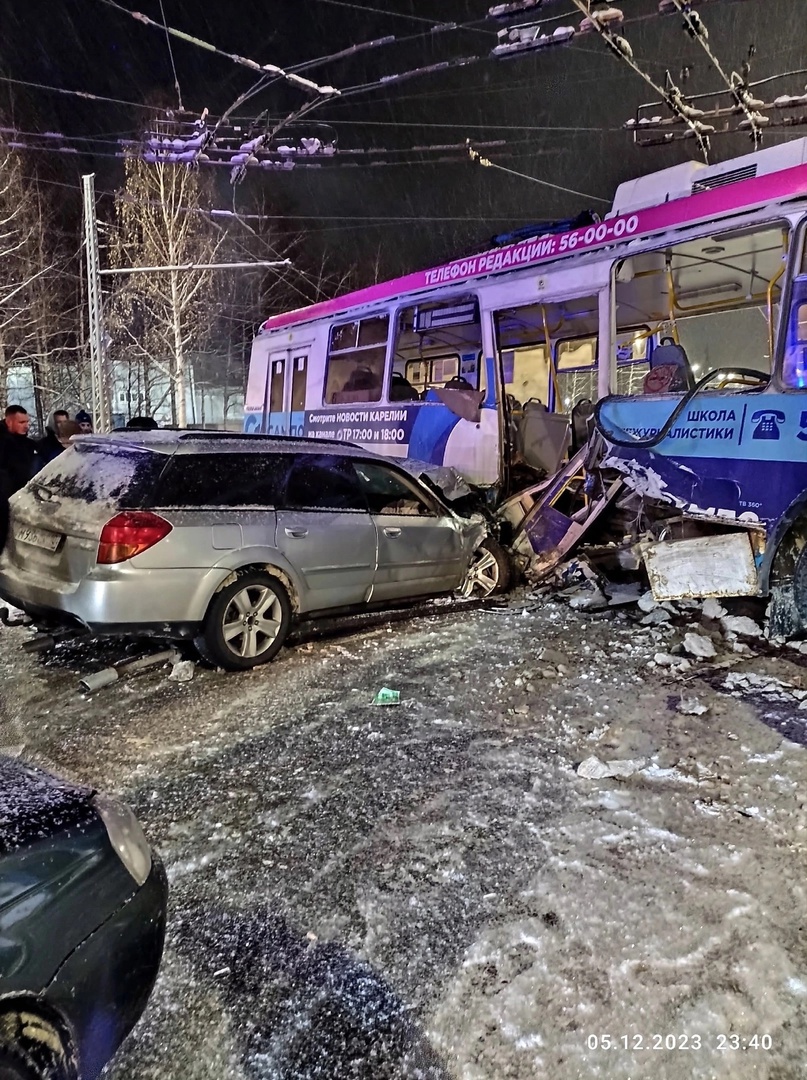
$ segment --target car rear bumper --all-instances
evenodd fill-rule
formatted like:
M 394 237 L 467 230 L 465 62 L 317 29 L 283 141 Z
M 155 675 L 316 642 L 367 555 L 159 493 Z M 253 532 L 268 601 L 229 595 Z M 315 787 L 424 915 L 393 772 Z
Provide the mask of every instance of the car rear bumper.
M 209 598 L 230 572 L 225 569 L 194 569 L 148 570 L 129 567 L 99 571 L 85 577 L 76 585 L 47 579 L 6 563 L 0 570 L 0 598 L 34 617 L 62 624 L 79 624 L 97 634 L 152 634 L 169 637 L 185 637 L 188 627 L 197 627 L 203 620 Z
M 150 877 L 122 907 L 70 954 L 44 993 L 44 999 L 68 1021 L 74 1035 L 82 1080 L 94 1080 L 134 1026 L 144 1010 L 158 973 L 164 945 L 167 895 L 167 879 L 162 863 L 154 854 Z

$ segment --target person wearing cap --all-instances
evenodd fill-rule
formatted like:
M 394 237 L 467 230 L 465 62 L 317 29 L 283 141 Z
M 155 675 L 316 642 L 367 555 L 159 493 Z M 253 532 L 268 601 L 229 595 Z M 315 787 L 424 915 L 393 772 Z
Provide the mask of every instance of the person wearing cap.
M 37 452 L 41 465 L 46 464 L 61 453 L 64 448 L 59 431 L 64 423 L 72 423 L 66 410 L 59 409 L 53 412 L 50 422 L 46 427 L 46 435 L 37 442 Z
M 89 434 L 93 432 L 92 418 L 88 412 L 84 410 L 80 410 L 76 413 L 75 422 L 79 424 L 81 430 L 81 434 Z

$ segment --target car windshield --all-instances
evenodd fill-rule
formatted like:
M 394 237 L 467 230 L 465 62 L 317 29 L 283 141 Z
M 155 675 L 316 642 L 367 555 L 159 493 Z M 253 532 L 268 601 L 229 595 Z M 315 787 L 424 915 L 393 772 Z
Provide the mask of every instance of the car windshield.
M 137 448 L 85 446 L 78 442 L 58 456 L 38 473 L 33 482 L 35 490 L 45 498 L 73 499 L 91 503 L 101 502 L 127 509 L 140 507 L 153 488 L 166 462 L 165 455 Z

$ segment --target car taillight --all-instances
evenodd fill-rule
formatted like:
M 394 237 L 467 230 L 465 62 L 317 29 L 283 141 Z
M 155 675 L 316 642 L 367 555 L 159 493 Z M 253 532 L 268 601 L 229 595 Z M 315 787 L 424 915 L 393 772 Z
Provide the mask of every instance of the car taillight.
M 98 546 L 97 563 L 102 564 L 113 564 L 123 562 L 149 549 L 169 534 L 173 527 L 168 521 L 149 511 L 127 511 L 118 514 L 103 526 Z

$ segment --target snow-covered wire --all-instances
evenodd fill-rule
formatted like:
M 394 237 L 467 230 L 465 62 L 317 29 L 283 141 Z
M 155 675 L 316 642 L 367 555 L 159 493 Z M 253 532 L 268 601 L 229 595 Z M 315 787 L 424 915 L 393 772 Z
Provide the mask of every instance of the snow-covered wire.
M 685 27 L 692 37 L 695 38 L 724 82 L 739 107 L 746 116 L 755 147 L 762 141 L 763 134 L 760 122 L 762 118 L 756 110 L 756 106 L 748 91 L 745 81 L 734 71 L 730 77 L 725 71 L 709 44 L 707 30 L 700 16 L 692 10 L 687 0 L 672 0 L 677 11 L 683 17 Z
M 226 58 L 237 65 L 246 67 L 254 71 L 275 76 L 293 85 L 324 98 L 339 96 L 340 91 L 332 86 L 321 86 L 314 82 L 274 64 L 262 64 L 234 53 L 230 53 L 190 34 L 154 20 L 139 12 L 132 11 L 113 0 L 100 0 L 100 2 L 127 16 L 148 26 L 163 30 L 170 35 L 204 50 Z
M 591 10 L 591 0 L 570 0 L 590 21 L 592 26 L 614 54 L 626 64 L 659 94 L 661 98 L 667 105 L 686 125 L 695 137 L 704 159 L 708 161 L 710 147 L 708 133 L 714 129 L 698 120 L 700 113 L 689 105 L 680 90 L 672 83 L 666 88 L 661 87 L 652 77 L 644 71 L 634 58 L 632 48 L 625 38 L 612 32 L 608 26 Z

